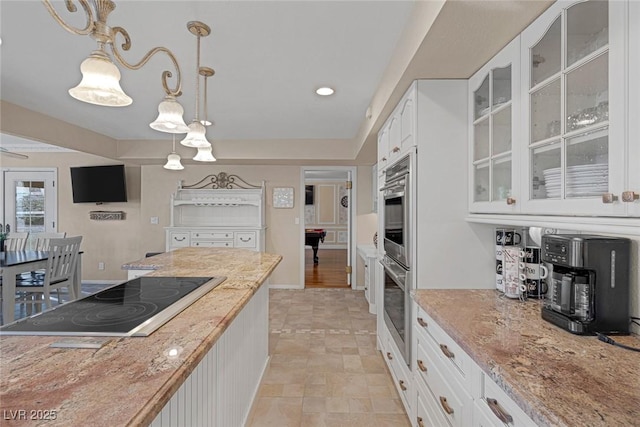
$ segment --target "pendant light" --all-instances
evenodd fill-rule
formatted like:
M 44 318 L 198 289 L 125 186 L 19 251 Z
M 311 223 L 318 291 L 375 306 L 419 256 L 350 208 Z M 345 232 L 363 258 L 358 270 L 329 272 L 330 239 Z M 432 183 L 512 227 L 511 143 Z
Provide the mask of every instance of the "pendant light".
M 212 76 L 216 73 L 212 68 L 206 67 L 200 67 L 199 74 L 204 77 L 204 88 L 205 110 L 205 114 L 204 118 L 200 123 L 204 126 L 212 125 L 210 121 L 208 121 L 207 112 L 207 78 Z M 196 156 L 193 157 L 193 160 L 205 162 L 213 162 L 217 160 L 212 153 L 212 148 L 211 144 L 207 147 L 199 147 Z
M 170 170 L 183 170 L 184 168 L 180 161 L 181 159 L 179 155 L 175 151 L 175 134 L 172 135 L 173 141 L 172 151 L 167 157 L 167 163 L 163 167 Z
M 190 21 L 187 25 L 188 30 L 197 37 L 197 57 L 195 103 L 195 119 L 188 125 L 189 131 L 187 135 L 180 143 L 185 146 L 196 148 L 211 147 L 211 144 L 207 140 L 205 135 L 206 131 L 205 127 L 199 122 L 199 101 L 200 57 L 200 41 L 201 37 L 210 35 L 210 28 L 204 23 L 197 21 Z

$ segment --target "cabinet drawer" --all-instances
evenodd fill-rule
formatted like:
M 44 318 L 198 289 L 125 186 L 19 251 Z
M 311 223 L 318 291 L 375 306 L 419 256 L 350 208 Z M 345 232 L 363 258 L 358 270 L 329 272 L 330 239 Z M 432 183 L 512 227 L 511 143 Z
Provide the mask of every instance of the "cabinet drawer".
M 490 410 L 491 416 L 490 418 L 495 422 L 491 425 L 503 426 L 504 425 L 500 418 L 509 418 L 512 420 L 508 422 L 508 426 L 534 426 L 536 425 L 512 399 L 490 378 L 483 372 L 481 376 L 482 380 L 482 386 L 481 399 L 477 400 L 476 404 L 482 408 Z M 488 412 L 482 411 L 486 414 Z
M 470 395 L 461 390 L 455 391 L 445 378 L 447 373 L 441 371 L 439 365 L 430 358 L 425 349 L 419 346 L 417 356 L 418 360 L 422 360 L 426 371 L 422 371 L 418 365 L 418 370 L 420 373 L 418 377 L 427 387 L 434 396 L 439 413 L 446 419 L 451 426 L 456 427 L 467 427 L 472 417 L 472 410 L 473 401 Z
M 234 241 L 235 243 L 235 247 L 242 248 L 256 248 L 256 232 L 236 232 Z
M 190 246 L 189 232 L 171 232 L 169 237 L 170 241 L 170 246 L 174 248 L 177 247 L 186 247 Z
M 230 248 L 234 247 L 232 241 L 194 241 L 192 244 L 193 247 L 230 247 Z
M 460 346 L 453 341 L 435 322 L 432 318 L 427 315 L 425 311 L 418 306 L 417 312 L 416 325 L 417 333 L 423 333 L 423 336 L 428 336 L 432 343 L 438 358 L 445 362 L 445 366 L 449 368 L 451 375 L 455 377 L 463 386 L 468 384 L 468 380 L 472 363 L 468 355 L 464 352 Z
M 416 409 L 416 427 L 428 427 L 437 426 L 446 427 L 451 424 L 444 417 L 438 407 L 438 403 L 432 393 L 421 383 L 416 383 L 417 400 Z
M 227 232 L 213 231 L 191 231 L 191 239 L 203 239 L 210 240 L 208 239 L 221 240 L 233 240 L 235 234 L 231 231 Z
M 411 399 L 413 383 L 412 382 L 412 377 L 406 364 L 397 350 L 395 343 L 389 334 L 387 336 L 386 349 L 384 356 L 388 363 L 395 385 L 408 413 L 411 413 L 410 409 L 412 405 Z

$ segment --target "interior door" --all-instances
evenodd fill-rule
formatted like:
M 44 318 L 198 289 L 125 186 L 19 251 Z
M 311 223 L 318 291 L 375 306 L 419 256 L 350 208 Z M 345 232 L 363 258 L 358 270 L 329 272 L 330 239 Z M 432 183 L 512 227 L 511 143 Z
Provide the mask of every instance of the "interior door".
M 36 233 L 41 232 L 57 232 L 57 204 L 56 177 L 57 173 L 55 169 L 4 169 L 2 174 L 3 182 L 2 188 L 3 194 L 2 224 L 9 224 L 11 231 Z

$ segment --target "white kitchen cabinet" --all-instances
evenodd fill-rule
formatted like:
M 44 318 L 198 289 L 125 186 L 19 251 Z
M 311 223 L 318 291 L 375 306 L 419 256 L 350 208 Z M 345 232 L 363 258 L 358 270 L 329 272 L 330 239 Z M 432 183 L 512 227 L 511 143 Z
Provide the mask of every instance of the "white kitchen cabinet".
M 626 189 L 627 173 L 626 99 L 627 95 L 627 33 L 628 5 L 627 1 L 557 1 L 521 34 L 523 134 L 521 151 L 522 159 L 522 213 L 621 216 L 627 215 L 626 203 L 614 200 Z
M 469 211 L 474 212 L 497 213 L 510 213 L 519 211 L 518 201 L 520 188 L 519 146 L 520 124 L 520 37 L 518 36 L 469 79 L 469 150 L 471 170 L 469 174 Z
M 386 325 L 383 320 L 382 325 L 382 329 L 379 329 L 380 339 L 382 346 L 381 350 L 385 361 L 392 376 L 395 387 L 400 397 L 406 412 L 411 420 L 413 417 L 413 408 L 415 408 L 416 389 L 415 391 L 413 376 L 409 367 L 402 356 L 394 340 L 388 330 Z
M 171 226 L 166 228 L 166 251 L 182 247 L 203 247 L 244 248 L 259 251 L 264 251 L 265 242 L 264 203 L 264 187 L 248 189 L 185 189 L 181 188 L 171 197 Z
M 369 305 L 369 312 L 372 314 L 376 314 L 376 274 L 377 252 L 376 248 L 371 245 L 359 245 L 357 248 L 357 252 L 363 261 L 364 265 L 364 289 L 365 297 Z
M 381 174 L 386 167 L 391 165 L 411 151 L 416 144 L 416 111 L 417 81 L 415 81 L 405 93 L 400 101 L 381 129 L 378 136 L 378 168 Z
M 268 315 L 269 297 L 268 286 L 263 285 L 234 319 L 215 344 L 166 404 L 151 424 L 152 427 L 204 426 L 209 427 L 241 426 L 246 424 L 255 397 L 268 362 Z
M 524 412 L 461 348 L 424 310 L 414 303 L 414 338 L 413 347 L 416 361 L 413 371 L 415 387 L 417 391 L 417 409 L 416 420 L 419 427 L 422 419 L 423 425 L 488 427 L 489 426 L 534 426 L 535 424 Z
M 640 199 L 636 198 L 640 193 L 640 71 L 640 2 L 636 1 L 629 1 L 628 21 L 629 25 L 629 66 L 628 81 L 629 85 L 628 96 L 629 109 L 627 118 L 629 126 L 627 163 L 628 161 L 628 182 L 625 183 L 625 194 L 621 198 L 626 205 L 630 216 L 640 217 Z

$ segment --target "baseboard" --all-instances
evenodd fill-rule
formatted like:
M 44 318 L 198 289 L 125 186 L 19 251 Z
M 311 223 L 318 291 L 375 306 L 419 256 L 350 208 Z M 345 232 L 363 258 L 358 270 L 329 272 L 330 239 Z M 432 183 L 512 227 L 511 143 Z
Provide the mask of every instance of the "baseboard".
M 304 285 L 294 284 L 269 284 L 269 288 L 272 289 L 304 289 Z

